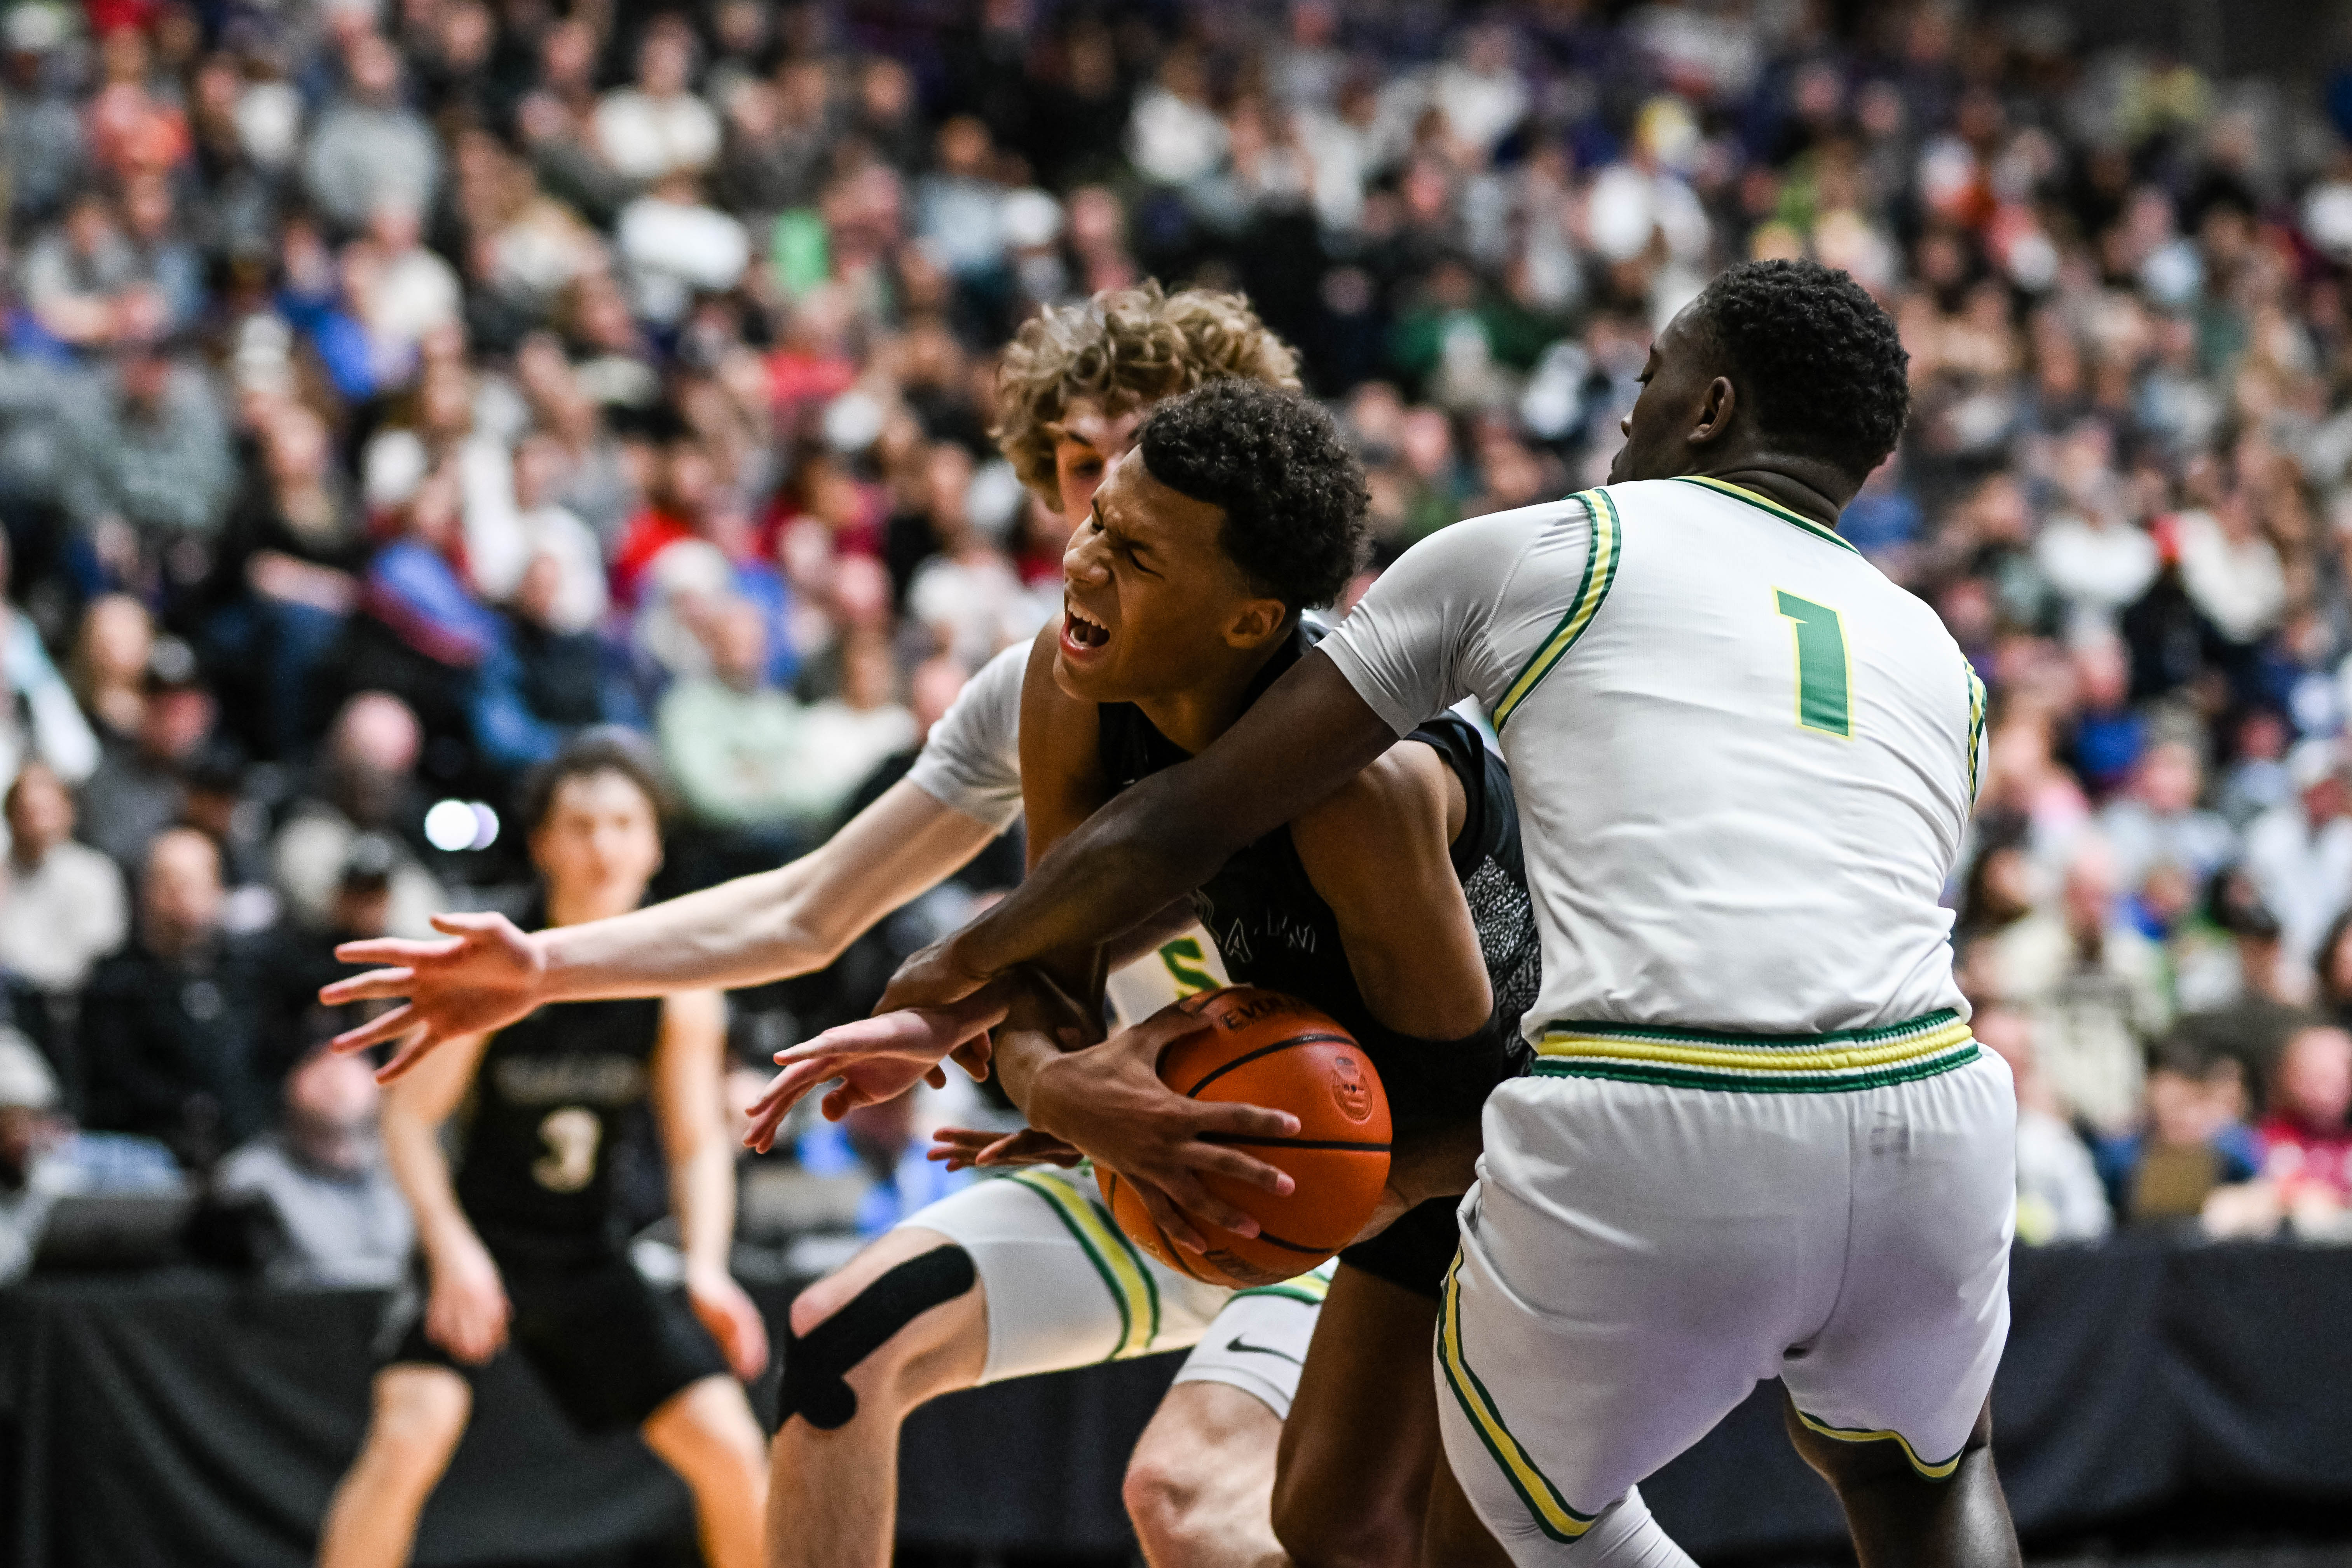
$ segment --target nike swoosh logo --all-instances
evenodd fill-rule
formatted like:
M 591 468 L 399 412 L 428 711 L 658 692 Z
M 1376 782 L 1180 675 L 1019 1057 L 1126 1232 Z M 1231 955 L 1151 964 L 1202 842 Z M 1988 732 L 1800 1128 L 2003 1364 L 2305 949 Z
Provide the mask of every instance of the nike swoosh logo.
M 1297 1357 L 1276 1348 L 1248 1343 L 1244 1338 L 1237 1336 L 1228 1342 L 1224 1348 L 1229 1352 L 1240 1353 L 1255 1353 L 1270 1355 L 1303 1367 L 1303 1362 Z

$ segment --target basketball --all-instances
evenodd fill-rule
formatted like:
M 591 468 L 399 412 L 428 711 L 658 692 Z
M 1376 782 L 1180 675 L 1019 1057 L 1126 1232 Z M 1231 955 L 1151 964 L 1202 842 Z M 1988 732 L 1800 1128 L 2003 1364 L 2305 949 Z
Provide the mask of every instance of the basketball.
M 1109 1169 L 1097 1166 L 1097 1184 L 1124 1233 L 1171 1268 L 1209 1282 L 1236 1288 L 1269 1285 L 1310 1270 L 1349 1244 L 1370 1217 L 1386 1182 L 1390 1164 L 1391 1115 L 1383 1086 L 1370 1062 L 1349 1034 L 1330 1017 L 1294 997 L 1251 986 L 1233 986 L 1186 998 L 1174 1006 L 1206 1019 L 1208 1028 L 1176 1042 L 1162 1054 L 1158 1075 L 1171 1088 L 1192 1100 L 1250 1104 L 1288 1111 L 1302 1123 L 1295 1137 L 1245 1141 L 1247 1151 L 1293 1176 L 1295 1190 L 1286 1198 L 1216 1175 L 1202 1176 L 1208 1190 L 1258 1219 L 1260 1236 L 1246 1237 L 1193 1219 L 1210 1248 L 1203 1257 L 1175 1246 L 1130 1187 Z

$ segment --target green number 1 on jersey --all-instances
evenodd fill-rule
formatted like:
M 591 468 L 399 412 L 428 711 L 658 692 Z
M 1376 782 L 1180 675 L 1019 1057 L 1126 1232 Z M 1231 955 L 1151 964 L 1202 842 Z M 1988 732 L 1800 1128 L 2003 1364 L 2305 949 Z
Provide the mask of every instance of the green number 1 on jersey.
M 1851 739 L 1850 664 L 1840 616 L 1835 610 L 1776 589 L 1779 614 L 1793 622 L 1797 670 L 1797 722 L 1803 727 Z

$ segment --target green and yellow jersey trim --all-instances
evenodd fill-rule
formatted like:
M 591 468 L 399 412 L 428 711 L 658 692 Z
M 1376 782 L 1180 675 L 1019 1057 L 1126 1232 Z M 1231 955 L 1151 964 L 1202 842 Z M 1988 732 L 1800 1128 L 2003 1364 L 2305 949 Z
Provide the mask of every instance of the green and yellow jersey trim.
M 1308 1273 L 1273 1285 L 1250 1288 L 1235 1291 L 1234 1300 L 1254 1297 L 1275 1297 L 1291 1300 L 1318 1308 L 1327 1298 L 1337 1262 L 1336 1258 L 1326 1262 Z
M 1966 1448 L 1939 1462 L 1931 1463 L 1920 1458 L 1908 1440 L 1892 1429 L 1868 1429 L 1840 1427 L 1827 1424 L 1800 1409 L 1796 1413 L 1801 1422 L 1810 1430 L 1837 1441 L 1852 1443 L 1891 1441 L 1898 1446 L 1909 1465 L 1924 1479 L 1937 1481 L 1948 1479 L 1956 1468 Z
M 1440 1357 L 1447 1383 L 1470 1424 L 1544 1534 L 1558 1542 L 1573 1542 L 1588 1531 L 1597 1517 L 1574 1510 L 1507 1427 L 1488 1389 L 1470 1368 L 1461 1332 L 1458 1278 L 1462 1260 L 1458 1254 L 1446 1277 L 1440 1336 Z
M 1562 1021 L 1547 1026 L 1537 1045 L 1537 1075 L 1579 1077 L 1748 1092 L 1836 1092 L 1875 1088 L 1937 1076 L 1976 1060 L 1979 1050 L 1967 1024 L 1948 1009 L 1876 1029 L 1789 1037 L 1750 1036 L 1657 1026 Z
M 1679 481 L 1699 485 L 1755 507 L 1852 553 L 1860 554 L 1858 548 L 1830 528 L 1779 504 L 1756 492 L 1721 479 L 1705 476 L 1686 475 L 1674 477 Z
M 1107 1360 L 1126 1359 L 1146 1353 L 1160 1333 L 1160 1308 L 1156 1285 L 1139 1248 L 1123 1234 L 1103 1207 L 1061 1180 L 1034 1172 L 1021 1172 L 1005 1178 L 1036 1194 L 1054 1211 L 1089 1258 L 1117 1306 L 1120 1319 L 1119 1337 Z
M 1583 504 L 1592 521 L 1591 542 L 1584 569 L 1569 610 L 1513 679 L 1493 710 L 1492 719 L 1498 734 L 1525 700 L 1560 660 L 1592 621 L 1613 584 L 1622 547 L 1622 524 L 1613 502 L 1603 489 L 1578 492 L 1572 499 Z
M 1988 705 L 1987 688 L 1970 663 L 1964 658 L 1969 699 L 1969 716 L 1966 765 L 1969 805 L 1972 810 L 1979 795 L 1980 760 L 1982 756 Z

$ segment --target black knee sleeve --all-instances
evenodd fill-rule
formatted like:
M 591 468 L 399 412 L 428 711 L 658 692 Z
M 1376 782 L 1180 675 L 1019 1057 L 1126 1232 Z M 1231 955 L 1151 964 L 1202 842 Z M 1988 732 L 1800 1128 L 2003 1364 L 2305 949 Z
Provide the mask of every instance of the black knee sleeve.
M 919 1255 L 887 1270 L 804 1336 L 793 1333 L 787 1321 L 781 1384 L 780 1424 L 798 1415 L 820 1430 L 835 1430 L 854 1419 L 857 1407 L 856 1393 L 845 1383 L 846 1373 L 921 1313 L 961 1296 L 976 1284 L 976 1272 L 969 1253 L 950 1244 Z

